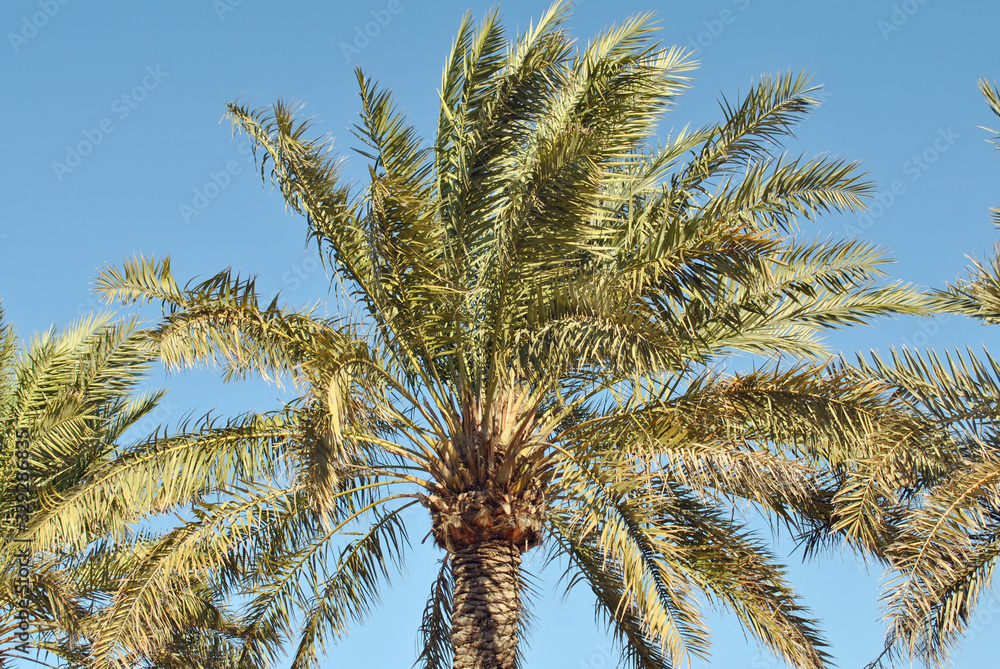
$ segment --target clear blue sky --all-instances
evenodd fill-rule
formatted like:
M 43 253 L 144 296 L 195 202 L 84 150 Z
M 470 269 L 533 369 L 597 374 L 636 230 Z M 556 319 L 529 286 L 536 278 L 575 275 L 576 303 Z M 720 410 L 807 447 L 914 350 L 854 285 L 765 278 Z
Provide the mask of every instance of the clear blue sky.
M 6 157 L 0 163 L 0 293 L 9 319 L 24 334 L 72 319 L 96 306 L 88 286 L 99 269 L 137 253 L 171 255 L 178 278 L 213 273 L 229 265 L 258 275 L 264 292 L 279 290 L 299 304 L 326 300 L 327 280 L 304 244 L 305 223 L 286 214 L 280 194 L 262 189 L 242 146 L 220 120 L 226 103 L 242 96 L 267 104 L 279 97 L 302 100 L 343 152 L 354 145 L 347 129 L 359 109 L 353 70 L 357 64 L 392 88 L 427 137 L 433 128 L 442 63 L 461 16 L 468 8 L 481 17 L 491 3 L 418 0 L 358 0 L 351 2 L 235 0 L 181 0 L 161 3 L 67 0 L 5 0 L 0 7 L 0 112 Z M 887 246 L 898 260 L 892 272 L 901 279 L 934 286 L 955 278 L 967 264 L 965 253 L 983 257 L 998 235 L 988 224 L 988 207 L 1000 204 L 1000 153 L 991 151 L 980 125 L 996 126 L 974 84 L 979 77 L 1000 78 L 1000 2 L 962 0 L 711 0 L 703 2 L 586 1 L 579 4 L 570 28 L 583 40 L 610 23 L 650 9 L 661 19 L 663 41 L 697 49 L 701 64 L 693 89 L 663 125 L 664 131 L 717 118 L 719 93 L 733 97 L 763 73 L 806 69 L 825 87 L 826 102 L 800 129 L 791 152 L 825 152 L 861 160 L 886 193 L 870 219 L 829 218 L 819 226 L 820 234 L 860 234 Z M 882 640 L 876 601 L 877 573 L 867 577 L 851 558 L 836 556 L 805 566 L 783 545 L 803 598 L 823 621 L 840 667 L 861 667 L 877 653 Z M 420 525 L 412 532 L 416 549 L 406 579 L 386 595 L 384 609 L 329 653 L 330 665 L 409 667 L 435 555 Z M 612 667 L 583 590 L 562 604 L 549 578 L 543 584 L 527 667 Z M 833 347 L 847 352 L 912 343 L 940 348 L 991 345 L 1000 331 L 976 326 L 957 318 L 934 322 L 892 321 L 830 337 Z M 272 408 L 278 392 L 261 386 L 222 387 L 209 372 L 168 378 L 171 396 L 160 417 L 173 422 L 191 408 L 231 410 Z M 750 644 L 730 618 L 720 617 L 712 666 L 755 669 L 782 666 Z M 954 663 L 961 669 L 998 666 L 994 647 L 1000 621 L 982 622 Z M 501 5 L 509 27 L 524 27 L 546 4 L 511 0 Z M 354 159 L 349 174 L 362 175 L 363 163 Z

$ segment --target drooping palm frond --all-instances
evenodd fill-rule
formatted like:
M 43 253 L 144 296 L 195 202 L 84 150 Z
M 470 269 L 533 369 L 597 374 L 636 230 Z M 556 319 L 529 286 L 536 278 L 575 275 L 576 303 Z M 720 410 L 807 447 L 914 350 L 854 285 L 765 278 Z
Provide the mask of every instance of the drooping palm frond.
M 886 648 L 879 660 L 917 655 L 934 664 L 941 663 L 961 639 L 982 596 L 990 588 L 992 571 L 1000 554 L 1000 535 L 998 529 L 1000 502 L 1000 459 L 997 455 L 1000 409 L 1000 365 L 986 352 L 980 360 L 971 351 L 940 356 L 932 352 L 923 354 L 903 349 L 886 362 L 877 357 L 863 367 L 873 377 L 884 379 L 895 387 L 900 398 L 931 419 L 936 432 L 931 434 L 941 451 L 948 456 L 948 469 L 919 481 L 922 472 L 902 455 L 887 454 L 879 469 L 886 475 L 908 480 L 914 496 L 907 513 L 899 519 L 897 532 L 887 552 L 893 576 L 886 586 L 883 600 L 889 625 Z
M 414 666 L 423 669 L 446 669 L 451 666 L 452 654 L 451 634 L 454 584 L 449 560 L 442 559 L 439 573 L 434 583 L 424 611 L 419 631 L 421 638 L 421 649 Z
M 645 482 L 639 485 L 627 480 L 608 484 L 591 499 L 554 512 L 558 546 L 569 554 L 571 582 L 589 582 L 598 598 L 599 616 L 608 621 L 635 667 L 652 667 L 683 664 L 689 653 L 704 657 L 708 655 L 708 631 L 693 599 L 696 588 L 736 615 L 747 631 L 795 666 L 824 666 L 823 643 L 811 620 L 805 618 L 781 572 L 772 564 L 765 548 L 744 529 L 732 524 L 723 508 L 698 502 L 695 497 L 676 488 L 670 489 L 663 480 L 646 483 L 644 477 L 636 477 Z

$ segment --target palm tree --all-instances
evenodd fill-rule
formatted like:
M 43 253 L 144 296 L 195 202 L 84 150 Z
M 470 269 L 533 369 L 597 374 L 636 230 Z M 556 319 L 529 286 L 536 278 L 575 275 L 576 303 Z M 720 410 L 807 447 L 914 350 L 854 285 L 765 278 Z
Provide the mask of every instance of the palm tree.
M 885 651 L 872 665 L 897 656 L 921 656 L 929 662 L 940 663 L 959 642 L 992 583 L 992 575 L 1000 554 L 1000 383 L 1000 365 L 987 351 L 980 359 L 971 351 L 950 353 L 942 357 L 932 351 L 923 354 L 906 350 L 892 355 L 891 365 L 875 358 L 867 370 L 881 382 L 892 383 L 911 406 L 931 417 L 939 427 L 938 439 L 956 464 L 944 475 L 929 480 L 899 528 L 899 533 L 888 552 L 895 577 L 888 583 L 884 597 L 889 625 Z M 967 277 L 932 294 L 932 304 L 943 312 L 968 316 L 990 324 L 1000 322 L 1000 256 L 996 251 L 988 263 L 975 262 Z M 992 112 L 1000 118 L 1000 89 L 985 80 L 978 82 Z M 993 223 L 1000 228 L 1000 208 L 992 208 Z M 990 140 L 1000 148 L 1000 134 Z
M 80 488 L 95 469 L 116 458 L 129 430 L 133 431 L 152 419 L 165 391 L 138 392 L 138 387 L 157 355 L 136 320 L 113 322 L 109 314 L 91 315 L 60 331 L 54 328 L 22 345 L 13 326 L 4 324 L 0 308 L 0 538 L 0 666 L 14 658 L 24 658 L 37 649 L 61 659 L 66 667 L 83 666 L 88 656 L 90 640 L 101 621 L 103 611 L 125 574 L 132 573 L 156 538 L 153 534 L 130 532 L 126 522 L 138 518 L 118 501 L 108 500 L 108 515 L 75 527 L 77 551 L 68 550 L 66 537 L 53 536 L 43 541 L 26 531 L 33 514 L 44 514 L 50 501 Z M 176 586 L 177 600 L 186 599 L 202 617 L 177 622 L 178 633 L 156 651 L 165 661 L 171 653 L 197 657 L 208 636 L 226 628 L 220 615 L 212 625 L 205 614 L 215 610 L 205 583 L 194 579 Z M 185 667 L 194 666 L 186 661 L 156 666 Z M 122 522 L 111 521 L 116 510 Z
M 222 597 L 247 598 L 238 664 L 268 667 L 294 637 L 294 667 L 316 667 L 325 644 L 365 618 L 409 550 L 404 511 L 421 506 L 430 512 L 433 540 L 445 554 L 421 624 L 421 667 L 516 667 L 523 637 L 524 553 L 540 546 L 564 568 L 568 584 L 588 584 L 630 667 L 666 667 L 709 652 L 701 594 L 733 612 L 754 638 L 797 667 L 825 667 L 823 642 L 765 543 L 731 513 L 747 501 L 819 545 L 844 511 L 836 493 L 852 475 L 850 456 L 920 429 L 884 383 L 864 382 L 851 367 L 823 364 L 822 332 L 888 315 L 925 313 L 916 291 L 884 280 L 882 251 L 861 240 L 802 240 L 796 223 L 838 211 L 858 211 L 873 188 L 844 160 L 775 156 L 781 140 L 817 103 L 805 76 L 764 77 L 737 103 L 722 102 L 724 121 L 650 145 L 656 125 L 688 83 L 689 56 L 653 42 L 649 15 L 629 19 L 577 49 L 564 28 L 568 6 L 559 2 L 509 44 L 495 10 L 477 26 L 466 16 L 444 67 L 437 138 L 424 146 L 388 93 L 359 71 L 362 111 L 356 133 L 371 164 L 364 189 L 346 183 L 327 144 L 284 102 L 260 110 L 230 104 L 233 125 L 252 139 L 262 170 L 299 214 L 353 308 L 331 319 L 259 300 L 253 280 L 227 272 L 180 288 L 166 260 L 137 258 L 102 273 L 98 287 L 109 300 L 163 303 L 164 319 L 151 334 L 167 367 L 179 369 L 214 361 L 231 381 L 253 376 L 296 384 L 300 398 L 274 413 L 244 416 L 199 436 L 163 436 L 141 464 L 122 460 L 34 524 L 40 537 L 100 514 L 93 503 L 128 488 L 148 490 L 129 502 L 140 510 L 167 509 L 201 494 L 192 519 L 164 537 L 113 603 L 92 655 L 96 666 L 112 666 L 118 646 L 139 647 L 146 630 L 170 623 L 170 616 L 134 606 L 180 573 L 209 574 Z M 841 529 L 858 547 L 879 549 L 886 530 L 876 522 Z M 737 374 L 719 368 L 734 352 L 763 357 L 760 368 Z

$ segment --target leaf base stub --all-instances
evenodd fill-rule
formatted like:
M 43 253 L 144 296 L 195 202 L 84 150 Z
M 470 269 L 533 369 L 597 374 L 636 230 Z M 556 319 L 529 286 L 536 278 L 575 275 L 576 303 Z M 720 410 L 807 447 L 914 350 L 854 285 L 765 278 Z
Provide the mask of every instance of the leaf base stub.
M 523 553 L 541 543 L 544 520 L 544 508 L 542 490 L 536 486 L 519 495 L 491 490 L 477 490 L 454 493 L 450 491 L 436 491 L 420 499 L 430 511 L 432 518 L 432 533 L 438 546 L 450 552 L 482 542 L 499 541 L 510 542 Z

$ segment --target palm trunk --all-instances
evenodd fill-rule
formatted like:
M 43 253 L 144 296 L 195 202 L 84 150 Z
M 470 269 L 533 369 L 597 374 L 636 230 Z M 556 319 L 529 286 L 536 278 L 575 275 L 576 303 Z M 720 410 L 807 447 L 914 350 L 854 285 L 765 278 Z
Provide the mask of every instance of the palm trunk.
M 473 543 L 459 548 L 452 553 L 451 560 L 454 583 L 452 641 L 454 652 L 453 669 L 515 669 L 520 611 L 519 592 L 520 587 L 519 574 L 521 559 L 519 548 L 511 541 L 493 540 Z

